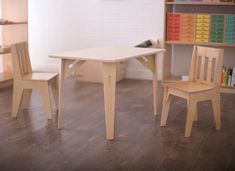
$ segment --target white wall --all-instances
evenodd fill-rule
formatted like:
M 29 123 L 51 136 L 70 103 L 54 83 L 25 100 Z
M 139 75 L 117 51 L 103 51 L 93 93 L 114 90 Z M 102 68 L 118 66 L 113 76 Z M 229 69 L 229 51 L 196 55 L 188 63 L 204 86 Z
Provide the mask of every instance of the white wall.
M 132 46 L 150 38 L 155 39 L 163 39 L 163 31 L 164 5 L 163 0 L 29 0 L 29 37 L 30 51 L 33 67 L 37 70 L 45 69 L 50 70 L 58 70 L 58 61 L 53 59 L 48 59 L 48 54 L 66 50 L 71 50 L 89 47 L 111 45 L 123 45 Z M 151 73 L 135 61 L 131 61 L 128 66 L 126 76 L 129 78 L 150 78 Z M 159 66 L 159 75 L 161 75 L 161 69 Z
M 174 51 L 172 59 L 172 74 L 176 76 L 184 75 L 188 75 L 190 67 L 192 55 L 193 47 L 194 46 L 190 46 L 186 45 L 185 46 L 179 45 L 175 45 L 174 47 Z M 235 48 L 233 47 L 216 47 L 219 48 L 223 48 L 224 50 L 224 56 L 223 65 L 226 67 L 231 67 L 235 66 Z

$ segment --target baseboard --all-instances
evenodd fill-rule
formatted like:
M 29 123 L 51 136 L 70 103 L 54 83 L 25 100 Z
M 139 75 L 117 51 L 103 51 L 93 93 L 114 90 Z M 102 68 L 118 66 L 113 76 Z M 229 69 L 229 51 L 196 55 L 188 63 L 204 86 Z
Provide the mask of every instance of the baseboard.
M 146 70 L 130 69 L 127 68 L 125 76 L 125 78 L 134 79 L 153 80 L 152 79 L 152 75 L 150 71 Z M 35 71 L 39 71 L 39 72 L 43 71 L 50 72 L 59 72 L 59 68 L 58 64 L 35 64 L 37 65 L 33 65 L 33 70 Z M 162 71 L 158 71 L 158 80 L 162 80 Z
M 150 71 L 146 70 L 130 69 L 127 68 L 125 78 L 136 79 L 148 80 L 152 80 L 152 73 Z M 162 71 L 158 71 L 158 80 L 162 80 Z

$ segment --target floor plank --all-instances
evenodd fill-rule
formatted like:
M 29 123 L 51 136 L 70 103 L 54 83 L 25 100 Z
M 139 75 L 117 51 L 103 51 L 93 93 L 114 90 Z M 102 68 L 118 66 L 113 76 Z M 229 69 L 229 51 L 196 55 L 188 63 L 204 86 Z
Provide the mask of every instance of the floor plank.
M 63 89 L 63 129 L 59 131 L 56 124 L 57 115 L 54 103 L 53 104 L 53 121 L 48 121 L 40 93 L 34 90 L 32 96 L 28 110 L 21 110 L 17 119 L 12 119 L 10 115 L 11 113 L 12 89 L 8 89 L 0 90 L 0 170 L 6 171 L 19 170 L 47 171 L 77 170 L 92 171 L 96 170 L 101 171 L 108 170 L 155 170 L 160 171 L 171 170 L 203 170 L 208 171 L 213 170 L 235 170 L 235 104 L 235 96 L 230 94 L 223 94 L 222 127 L 221 131 L 216 131 L 214 127 L 211 103 L 207 102 L 198 104 L 199 121 L 194 123 L 191 138 L 184 138 L 184 134 L 186 115 L 186 102 L 182 99 L 174 97 L 171 103 L 168 122 L 166 127 L 159 127 L 160 116 L 155 117 L 153 114 L 152 97 L 152 85 L 151 81 L 132 80 L 123 80 L 117 84 L 116 110 L 115 121 L 115 141 L 106 141 L 105 136 L 105 130 L 103 94 L 103 88 L 102 84 L 78 82 L 72 79 L 68 79 L 64 84 Z M 161 111 L 162 89 L 159 84 L 159 91 L 158 109 Z

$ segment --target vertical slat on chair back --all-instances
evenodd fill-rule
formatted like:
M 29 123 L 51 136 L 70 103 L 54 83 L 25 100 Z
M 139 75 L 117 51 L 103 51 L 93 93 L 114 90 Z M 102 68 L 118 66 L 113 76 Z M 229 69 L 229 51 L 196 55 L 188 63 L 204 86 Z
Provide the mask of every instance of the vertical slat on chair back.
M 214 85 L 219 85 L 220 83 L 221 76 L 221 72 L 223 57 L 223 49 L 211 48 L 208 47 L 194 46 L 193 54 L 192 59 L 190 71 L 190 81 L 193 81 L 205 84 Z
M 23 42 L 21 43 L 13 44 L 11 47 L 12 58 L 13 66 L 14 75 L 14 79 L 21 79 L 23 75 L 25 75 L 31 73 L 32 73 L 31 63 L 30 60 L 28 52 L 28 46 L 27 42 Z

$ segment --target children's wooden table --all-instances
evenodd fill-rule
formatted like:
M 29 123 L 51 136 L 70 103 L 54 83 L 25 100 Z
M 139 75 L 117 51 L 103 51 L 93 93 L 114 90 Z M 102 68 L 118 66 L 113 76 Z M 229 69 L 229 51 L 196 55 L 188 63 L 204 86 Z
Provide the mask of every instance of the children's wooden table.
M 148 69 L 152 72 L 153 76 L 153 101 L 154 115 L 158 114 L 157 113 L 157 61 L 156 59 L 159 53 L 166 51 L 163 49 L 147 48 L 125 47 L 99 47 L 97 48 L 91 48 L 74 51 L 67 51 L 49 55 L 49 57 L 56 58 L 60 59 L 60 79 L 59 90 L 58 113 L 58 128 L 61 128 L 62 117 L 61 106 L 61 100 L 62 94 L 61 89 L 62 85 L 62 81 L 75 72 L 82 65 L 87 61 L 93 61 L 102 62 L 103 66 L 103 75 L 104 97 L 105 110 L 106 132 L 106 138 L 111 141 L 114 137 L 114 125 L 115 103 L 116 77 L 116 67 L 118 62 L 120 62 L 132 59 L 136 59 Z

